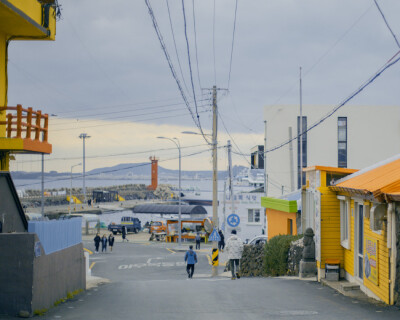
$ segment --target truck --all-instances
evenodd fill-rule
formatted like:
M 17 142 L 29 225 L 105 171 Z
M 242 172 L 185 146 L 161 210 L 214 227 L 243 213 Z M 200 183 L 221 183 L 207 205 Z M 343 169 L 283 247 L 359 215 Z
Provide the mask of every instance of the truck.
M 121 218 L 121 224 L 117 224 L 111 223 L 108 226 L 108 230 L 112 232 L 115 236 L 118 232 L 122 234 L 122 227 L 126 227 L 128 234 L 129 232 L 138 233 L 141 229 L 141 222 L 138 218 L 130 217 L 126 216 Z
M 164 222 L 162 221 L 152 221 L 150 225 L 150 228 L 149 233 L 155 233 L 166 232 L 166 226 Z

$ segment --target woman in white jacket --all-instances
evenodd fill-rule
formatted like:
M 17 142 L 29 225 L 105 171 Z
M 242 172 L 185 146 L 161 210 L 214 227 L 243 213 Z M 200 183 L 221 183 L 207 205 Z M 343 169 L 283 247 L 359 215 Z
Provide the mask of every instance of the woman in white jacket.
M 236 280 L 236 276 L 239 280 L 240 277 L 239 272 L 239 262 L 242 256 L 243 250 L 243 243 L 241 239 L 236 235 L 236 230 L 232 230 L 231 234 L 232 234 L 230 238 L 227 240 L 225 248 L 228 253 L 228 257 L 230 262 L 230 267 L 232 274 L 232 280 Z

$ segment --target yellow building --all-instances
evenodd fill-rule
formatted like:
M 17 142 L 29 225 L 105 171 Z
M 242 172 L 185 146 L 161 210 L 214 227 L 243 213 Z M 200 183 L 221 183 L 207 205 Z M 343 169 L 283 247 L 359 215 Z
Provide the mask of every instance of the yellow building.
M 327 260 L 338 260 L 340 264 L 340 277 L 360 286 L 361 291 L 374 298 L 392 305 L 398 298 L 398 284 L 396 290 L 396 270 L 400 270 L 396 263 L 396 259 L 399 249 L 396 245 L 397 237 L 396 224 L 399 220 L 400 181 L 400 155 L 379 164 L 359 171 L 341 168 L 315 167 L 305 169 L 307 178 L 306 188 L 303 192 L 303 227 L 313 227 L 315 234 L 317 268 L 318 266 L 318 281 L 325 277 L 325 264 Z
M 278 235 L 297 235 L 297 225 L 296 221 L 297 213 L 297 201 L 291 200 L 293 201 L 286 200 L 267 197 L 261 197 L 261 203 L 262 207 L 266 208 L 267 231 L 268 239 L 270 239 Z
M 57 0 L 1 0 L 0 3 L 0 171 L 9 170 L 9 165 L 10 153 L 51 153 L 52 148 L 48 141 L 48 115 L 41 112 L 33 110 L 30 106 L 8 106 L 7 92 L 8 88 L 7 72 L 8 50 L 9 46 L 12 41 L 30 40 L 54 40 L 56 29 L 56 12 L 58 5 Z

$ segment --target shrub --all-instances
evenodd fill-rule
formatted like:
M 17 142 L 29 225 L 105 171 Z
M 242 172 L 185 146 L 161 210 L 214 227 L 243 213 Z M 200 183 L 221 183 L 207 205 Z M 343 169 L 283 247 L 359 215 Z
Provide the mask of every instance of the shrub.
M 290 246 L 291 242 L 297 240 L 303 236 L 301 235 L 294 236 L 290 235 L 279 235 L 270 239 L 266 245 L 265 250 L 264 266 L 264 270 L 267 275 L 273 276 L 277 276 L 286 275 L 288 271 L 287 263 L 288 259 L 288 253 Z

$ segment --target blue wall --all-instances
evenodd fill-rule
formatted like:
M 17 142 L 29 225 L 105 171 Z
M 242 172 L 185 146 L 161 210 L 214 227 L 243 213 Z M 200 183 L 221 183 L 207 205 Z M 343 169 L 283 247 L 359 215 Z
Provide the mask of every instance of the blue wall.
M 36 233 L 46 254 L 50 254 L 78 244 L 82 242 L 82 218 L 75 218 L 64 220 L 36 221 L 28 221 L 28 233 Z

